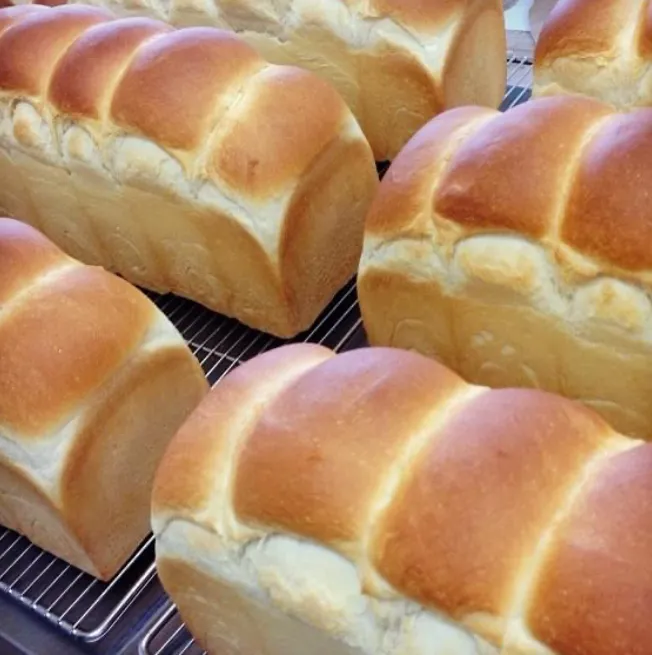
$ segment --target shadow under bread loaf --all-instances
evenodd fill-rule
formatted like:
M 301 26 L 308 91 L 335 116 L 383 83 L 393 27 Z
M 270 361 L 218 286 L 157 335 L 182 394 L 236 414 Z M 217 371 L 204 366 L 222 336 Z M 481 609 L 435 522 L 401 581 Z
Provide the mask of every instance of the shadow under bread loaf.
M 559 0 L 545 23 L 536 46 L 533 91 L 535 96 L 576 93 L 588 95 L 609 103 L 620 109 L 652 105 L 652 2 L 646 0 Z
M 11 219 L 0 218 L 0 524 L 27 536 L 33 543 L 98 578 L 110 579 L 149 533 L 151 488 L 156 467 L 167 443 L 209 389 L 200 366 L 173 325 L 143 294 L 123 280 L 97 267 L 86 266 L 67 256 L 31 226 Z
M 106 7 L 120 15 L 139 15 L 159 19 L 177 26 L 211 26 L 234 31 L 272 63 L 297 65 L 310 70 L 334 85 L 353 111 L 370 143 L 378 162 L 392 159 L 411 136 L 433 116 L 445 109 L 460 105 L 477 104 L 498 107 L 503 97 L 506 81 L 506 37 L 502 0 L 169 0 L 85 0 L 86 4 Z
M 652 109 L 619 114 L 597 101 L 581 97 L 562 96 L 535 100 L 502 114 L 482 108 L 456 109 L 435 119 L 412 140 L 387 173 L 368 219 L 358 282 L 363 319 L 370 343 L 416 350 L 441 360 L 469 381 L 495 387 L 515 386 L 536 387 L 582 401 L 596 410 L 623 433 L 652 440 L 652 201 Z
M 336 293 L 355 273 L 361 251 L 364 218 L 379 183 L 371 150 L 351 112 L 333 88 L 306 70 L 269 65 L 235 35 L 212 28 L 173 30 L 169 25 L 145 18 L 115 20 L 106 10 L 79 5 L 48 8 L 31 5 L 0 10 L 0 209 L 36 226 L 72 256 L 117 272 L 131 282 L 162 292 L 172 291 L 264 331 L 286 338 L 308 328 Z
M 159 577 L 200 645 L 211 654 L 274 655 L 649 655 L 652 641 L 649 602 L 652 591 L 652 446 L 618 434 L 584 405 L 534 389 L 493 390 L 469 385 L 448 369 L 426 357 L 398 349 L 368 348 L 337 355 L 321 346 L 303 344 L 283 347 L 252 359 L 227 376 L 209 394 L 171 442 L 157 473 L 153 496 L 153 517 Z

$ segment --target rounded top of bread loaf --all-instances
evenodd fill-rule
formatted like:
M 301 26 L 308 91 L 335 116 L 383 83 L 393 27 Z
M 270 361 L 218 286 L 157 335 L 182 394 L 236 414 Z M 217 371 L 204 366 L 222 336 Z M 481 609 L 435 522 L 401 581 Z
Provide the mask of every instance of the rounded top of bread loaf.
M 233 33 L 211 28 L 172 29 L 159 21 L 139 18 L 116 19 L 106 11 L 77 4 L 53 8 L 35 8 L 31 11 L 0 8 L 0 93 L 51 106 L 62 117 L 101 136 L 110 137 L 121 134 L 143 137 L 174 155 L 190 174 L 211 178 L 218 177 L 235 187 L 246 188 L 252 198 L 277 192 L 306 171 L 320 153 L 336 138 L 364 139 L 351 113 L 335 89 L 315 75 L 299 68 L 270 65 Z
M 558 58 L 583 58 L 588 56 L 609 59 L 619 57 L 624 51 L 647 56 L 652 52 L 652 3 L 648 0 L 576 0 L 559 0 L 552 10 L 545 23 L 537 43 L 535 57 L 537 66 L 544 66 Z
M 0 4 L 0 33 L 17 21 L 31 14 L 45 10 L 46 8 L 40 5 L 30 5 L 32 4 L 14 6 L 10 4 L 8 5 L 4 5 Z
M 0 22 L 8 13 L 14 24 L 7 25 L 0 35 L 0 90 L 16 92 L 30 96 L 36 96 L 46 93 L 54 67 L 62 53 L 87 29 L 91 26 L 111 19 L 111 14 L 107 10 L 83 5 L 68 5 L 55 9 L 45 9 L 15 16 L 12 9 L 0 9 Z
M 367 224 L 367 236 L 382 240 L 400 232 L 426 230 L 432 222 L 441 239 L 453 244 L 477 234 L 520 235 L 549 246 L 572 269 L 582 270 L 585 264 L 625 277 L 651 272 L 652 208 L 647 192 L 652 182 L 652 162 L 648 155 L 652 142 L 652 109 L 640 109 L 624 116 L 599 101 L 579 96 L 557 96 L 534 100 L 503 113 L 481 108 L 459 108 L 440 115 L 416 135 L 392 165 L 371 208 Z
M 410 136 L 431 117 L 446 107 L 475 103 L 497 107 L 503 95 L 506 75 L 505 34 L 501 0 L 322 0 L 316 3 L 269 0 L 206 3 L 201 0 L 173 0 L 167 3 L 145 3 L 136 10 L 127 0 L 100 0 L 98 4 L 115 9 L 124 16 L 139 13 L 180 26 L 210 25 L 225 27 L 238 33 L 274 63 L 291 63 L 307 68 L 333 84 L 351 108 L 364 131 L 378 160 L 392 159 Z M 46 4 L 60 4 L 58 0 Z
M 537 642 L 569 655 L 632 655 L 652 638 L 647 602 L 652 585 L 652 572 L 646 552 L 652 545 L 652 447 L 616 434 L 601 418 L 578 403 L 536 390 L 516 389 L 491 390 L 469 385 L 435 361 L 409 352 L 382 348 L 363 349 L 337 355 L 320 346 L 304 345 L 279 348 L 247 362 L 219 383 L 173 440 L 158 471 L 153 498 L 153 526 L 159 538 L 171 522 L 183 521 L 207 529 L 225 544 L 246 543 L 280 533 L 333 549 L 356 564 L 364 591 L 370 598 L 408 599 L 458 622 L 496 646 L 526 637 L 531 651 Z M 287 609 L 301 617 L 303 603 Z M 604 503 L 610 491 L 618 500 Z
M 47 434 L 69 419 L 73 408 L 77 408 L 81 399 L 92 395 L 107 378 L 125 363 L 154 321 L 156 308 L 143 294 L 123 280 L 99 268 L 86 266 L 67 256 L 35 229 L 12 219 L 0 218 L 0 430 L 7 429 L 10 435 L 31 438 Z

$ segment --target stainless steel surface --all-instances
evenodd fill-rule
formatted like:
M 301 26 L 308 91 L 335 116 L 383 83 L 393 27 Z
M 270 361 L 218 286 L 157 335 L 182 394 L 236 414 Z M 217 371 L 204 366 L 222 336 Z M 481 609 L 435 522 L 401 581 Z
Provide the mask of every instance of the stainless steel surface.
M 173 605 L 168 602 L 158 618 L 145 635 L 139 646 L 139 655 L 204 655 L 204 651 L 196 644 L 184 625 Z M 506 110 L 524 102 L 529 99 L 532 80 L 532 63 L 530 58 L 511 53 L 508 59 L 508 87 L 501 109 Z M 357 315 L 353 324 L 356 328 L 350 339 L 340 341 L 337 345 L 339 350 L 365 343 L 362 332 L 360 319 Z M 357 313 L 357 301 L 353 310 Z

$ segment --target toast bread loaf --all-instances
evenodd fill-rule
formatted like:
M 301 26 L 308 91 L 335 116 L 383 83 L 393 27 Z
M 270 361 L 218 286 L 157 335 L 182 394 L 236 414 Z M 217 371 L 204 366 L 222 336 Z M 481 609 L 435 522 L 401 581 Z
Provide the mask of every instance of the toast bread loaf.
M 483 108 L 460 108 L 437 117 L 412 140 L 387 173 L 369 215 L 358 280 L 359 298 L 365 327 L 371 344 L 413 349 L 438 359 L 471 382 L 494 387 L 536 387 L 581 401 L 594 408 L 622 433 L 652 439 L 652 249 L 652 205 L 648 199 L 652 178 L 652 108 L 621 114 L 595 100 L 575 95 L 536 99 L 503 114 Z
M 147 18 L 115 19 L 106 9 L 77 5 L 50 8 L 29 5 L 0 10 L 0 210 L 35 226 L 72 256 L 117 272 L 131 282 L 161 292 L 174 292 L 264 331 L 288 338 L 309 327 L 335 294 L 354 275 L 361 251 L 364 218 L 378 183 L 372 152 L 353 116 L 334 89 L 314 75 L 300 69 L 270 65 L 235 35 L 212 28 L 173 30 L 169 25 Z
M 648 655 L 652 632 L 648 609 L 652 585 L 652 446 L 617 434 L 596 414 L 580 404 L 535 389 L 492 390 L 471 385 L 430 358 L 398 349 L 368 348 L 337 355 L 323 347 L 305 344 L 284 347 L 248 361 L 218 384 L 173 439 L 157 473 L 152 506 L 159 576 L 199 644 L 211 654 L 272 655 Z
M 111 578 L 148 534 L 151 490 L 155 470 L 168 442 L 208 389 L 202 370 L 178 332 L 152 302 L 125 281 L 97 267 L 86 266 L 65 255 L 31 226 L 11 219 L 0 219 L 0 524 L 21 533 L 42 548 L 99 578 Z

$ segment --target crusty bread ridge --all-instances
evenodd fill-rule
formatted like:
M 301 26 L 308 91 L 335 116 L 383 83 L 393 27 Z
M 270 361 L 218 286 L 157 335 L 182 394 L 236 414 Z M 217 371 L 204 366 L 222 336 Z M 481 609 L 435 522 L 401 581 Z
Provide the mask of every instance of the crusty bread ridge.
M 497 107 L 502 100 L 506 79 L 506 35 L 501 0 L 262 0 L 173 0 L 169 2 L 148 0 L 86 0 L 86 4 L 106 7 L 121 15 L 149 16 L 177 26 L 213 26 L 233 31 L 273 63 L 298 65 L 314 72 L 334 85 L 353 110 L 371 145 L 378 161 L 392 159 L 411 136 L 434 115 L 445 109 L 465 104 L 479 104 Z
M 533 92 L 535 96 L 578 93 L 594 97 L 622 110 L 652 105 L 652 3 L 648 0 L 559 0 L 552 10 L 542 30 L 536 46 Z
M 32 542 L 95 576 L 110 579 L 148 533 L 150 495 L 155 469 L 169 440 L 208 390 L 201 368 L 177 331 L 152 303 L 128 283 L 99 268 L 85 266 L 67 256 L 33 228 L 12 219 L 0 219 L 0 523 L 27 536 Z
M 320 346 L 303 344 L 279 348 L 245 363 L 216 386 L 172 441 L 158 471 L 153 496 L 153 516 L 159 576 L 200 645 L 211 653 L 249 655 L 481 655 L 648 655 L 652 634 L 648 614 L 652 577 L 649 559 L 652 537 L 652 446 L 616 434 L 599 416 L 578 403 L 536 390 L 491 390 L 466 384 L 455 374 L 427 357 L 397 349 L 369 348 L 338 355 Z
M 309 327 L 338 290 L 353 276 L 360 257 L 364 217 L 378 183 L 372 152 L 352 114 L 335 91 L 316 76 L 296 68 L 269 65 L 235 35 L 209 28 L 174 30 L 167 24 L 145 18 L 115 20 L 107 10 L 79 5 L 49 8 L 30 5 L 0 10 L 0 209 L 37 227 L 70 254 L 87 263 L 101 264 L 132 282 L 162 292 L 173 291 L 255 327 L 287 338 Z
M 387 173 L 367 221 L 364 253 L 359 270 L 358 289 L 364 322 L 371 344 L 413 349 L 441 360 L 469 381 L 495 387 L 537 387 L 587 403 L 625 434 L 651 439 L 652 349 L 652 204 L 648 201 L 652 178 L 652 109 L 619 114 L 597 101 L 583 97 L 559 96 L 535 100 L 502 114 L 481 108 L 458 108 L 435 119 L 413 139 Z

